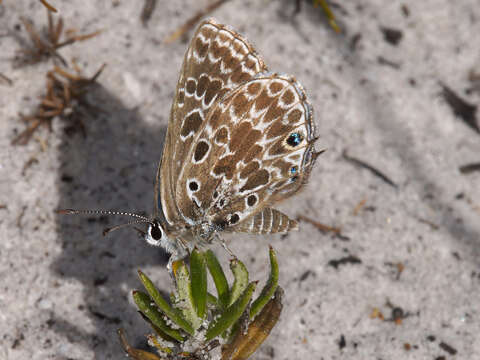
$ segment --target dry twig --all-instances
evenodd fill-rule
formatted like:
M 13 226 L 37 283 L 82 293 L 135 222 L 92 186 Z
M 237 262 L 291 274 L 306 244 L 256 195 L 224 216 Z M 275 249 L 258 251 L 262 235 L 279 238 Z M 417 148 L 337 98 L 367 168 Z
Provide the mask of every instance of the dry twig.
M 89 86 L 93 84 L 104 69 L 105 63 L 91 78 L 82 77 L 77 69 L 77 74 L 72 74 L 57 66 L 52 70 L 47 73 L 46 86 L 46 92 L 37 109 L 33 115 L 27 116 L 20 114 L 22 120 L 27 123 L 27 128 L 23 131 L 12 141 L 12 145 L 25 145 L 29 141 L 33 134 L 41 125 L 46 126 L 51 129 L 53 119 L 57 116 L 69 120 L 77 120 L 72 126 L 80 128 L 85 135 L 84 125 L 78 115 L 81 105 L 88 107 L 89 106 L 84 97 Z
M 51 11 L 47 11 L 48 21 L 48 28 L 46 34 L 41 34 L 35 30 L 33 24 L 28 20 L 22 17 L 20 19 L 24 26 L 29 36 L 32 43 L 31 47 L 19 51 L 20 56 L 17 56 L 16 61 L 19 65 L 23 65 L 34 64 L 51 57 L 58 60 L 66 67 L 67 63 L 63 57 L 59 54 L 57 50 L 78 41 L 83 41 L 98 35 L 102 31 L 100 30 L 84 35 L 76 35 L 74 30 L 64 31 L 64 23 L 61 16 L 55 24 Z M 65 37 L 66 40 L 60 41 L 61 37 Z
M 50 11 L 56 13 L 57 11 L 57 9 L 50 4 L 45 0 L 40 0 L 41 3 Z
M 351 156 L 344 150 L 343 155 L 344 159 L 360 167 L 365 168 L 391 186 L 398 189 L 398 185 L 395 183 L 388 177 L 382 172 L 373 166 L 360 159 Z
M 298 216 L 297 220 L 307 222 L 311 224 L 319 230 L 323 232 L 332 232 L 336 234 L 340 234 L 341 233 L 341 229 L 337 227 L 333 227 L 328 225 L 323 224 L 319 222 L 309 218 L 303 215 L 299 215 L 301 216 Z
M 198 12 L 180 27 L 163 41 L 168 44 L 172 43 L 182 36 L 184 34 L 194 27 L 201 19 L 209 13 L 213 11 L 228 1 L 229 0 L 218 0 Z
M 157 2 L 157 0 L 145 0 L 145 3 L 143 8 L 141 14 L 140 18 L 143 25 L 144 26 L 146 27 L 155 9 Z
M 13 81 L 5 75 L 1 73 L 0 74 L 0 79 L 3 83 L 4 82 L 10 86 L 14 85 L 13 84 Z

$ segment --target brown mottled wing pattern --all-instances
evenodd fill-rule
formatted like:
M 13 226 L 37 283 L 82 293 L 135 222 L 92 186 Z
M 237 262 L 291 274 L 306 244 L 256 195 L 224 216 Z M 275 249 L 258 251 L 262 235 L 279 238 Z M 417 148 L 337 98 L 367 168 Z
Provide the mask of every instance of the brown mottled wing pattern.
M 209 111 L 205 121 L 194 138 L 193 143 L 177 181 L 177 205 L 182 213 L 190 218 L 201 219 L 224 230 L 262 233 L 288 230 L 297 227 L 295 223 L 279 212 L 268 207 L 275 202 L 293 195 L 307 180 L 316 157 L 314 146 L 315 137 L 311 106 L 307 102 L 303 89 L 292 77 L 273 74 L 262 74 L 231 91 Z M 265 224 L 259 224 L 263 221 L 273 221 L 272 226 Z M 281 221 L 288 223 L 287 227 L 280 225 Z
M 251 45 L 241 36 L 226 26 L 217 24 L 214 20 L 206 20 L 198 28 L 185 55 L 170 116 L 161 164 L 157 174 L 157 184 L 160 180 L 160 197 L 162 209 L 169 226 L 191 224 L 197 220 L 199 214 L 191 212 L 183 203 L 179 206 L 178 201 L 186 190 L 177 188 L 179 179 L 190 159 L 191 148 L 201 132 L 205 127 L 205 122 L 211 108 L 227 93 L 241 84 L 252 79 L 257 74 L 266 70 L 264 63 L 258 56 Z

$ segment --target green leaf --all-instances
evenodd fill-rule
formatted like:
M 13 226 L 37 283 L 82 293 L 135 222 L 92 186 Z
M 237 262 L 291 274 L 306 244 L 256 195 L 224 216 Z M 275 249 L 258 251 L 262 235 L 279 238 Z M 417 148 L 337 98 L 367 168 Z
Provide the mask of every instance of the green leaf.
M 151 304 L 151 298 L 146 294 L 142 292 L 138 291 L 133 291 L 132 295 L 135 302 L 142 313 L 144 315 L 157 327 L 157 329 L 164 333 L 170 337 L 180 342 L 184 341 L 183 337 L 179 331 L 169 327 L 166 322 L 163 318 L 162 313 L 158 311 L 156 307 Z
M 179 313 L 175 311 L 161 295 L 152 282 L 142 271 L 138 270 L 139 276 L 145 288 L 150 296 L 161 311 L 176 324 L 190 335 L 194 335 L 194 330 L 191 324 L 188 323 Z
M 205 341 L 209 341 L 222 333 L 233 325 L 240 317 L 245 310 L 248 305 L 250 301 L 256 286 L 257 282 L 251 282 L 246 288 L 237 301 L 227 308 L 223 314 L 221 314 L 217 321 L 211 323 L 205 335 Z
M 245 266 L 242 262 L 235 258 L 235 259 L 231 260 L 230 267 L 232 272 L 234 276 L 234 283 L 230 292 L 229 305 L 230 307 L 234 303 L 245 290 L 247 286 L 249 279 L 248 271 Z
M 218 298 L 220 304 L 224 309 L 229 305 L 229 289 L 227 280 L 222 268 L 218 260 L 214 254 L 212 250 L 208 250 L 205 254 L 206 259 L 208 268 L 211 275 L 214 281 L 217 290 Z
M 195 308 L 192 292 L 190 277 L 187 267 L 183 261 L 182 261 L 177 270 L 175 274 L 176 278 L 177 288 L 177 297 L 175 303 L 176 308 L 180 309 L 180 310 L 183 315 L 192 326 L 194 330 L 198 329 L 202 323 L 202 319 L 198 317 Z
M 207 293 L 207 304 L 211 305 L 212 307 L 217 308 L 220 306 L 218 300 L 213 294 L 209 293 Z
M 165 333 L 148 318 L 140 311 L 138 311 L 138 312 L 147 323 L 153 328 L 157 335 L 166 341 L 172 344 L 172 346 L 176 339 L 173 338 L 169 336 Z M 164 315 L 165 314 L 160 314 L 162 315 L 162 319 L 165 320 Z
M 254 318 L 257 313 L 261 311 L 264 306 L 268 303 L 274 294 L 276 290 L 278 285 L 279 269 L 277 260 L 276 255 L 272 247 L 270 246 L 269 254 L 270 256 L 270 263 L 271 269 L 269 278 L 261 293 L 258 297 L 252 304 L 250 311 L 250 318 Z
M 190 269 L 191 285 L 191 289 L 193 300 L 196 310 L 197 315 L 202 319 L 206 316 L 207 290 L 207 276 L 205 256 L 195 248 L 192 252 L 190 258 Z

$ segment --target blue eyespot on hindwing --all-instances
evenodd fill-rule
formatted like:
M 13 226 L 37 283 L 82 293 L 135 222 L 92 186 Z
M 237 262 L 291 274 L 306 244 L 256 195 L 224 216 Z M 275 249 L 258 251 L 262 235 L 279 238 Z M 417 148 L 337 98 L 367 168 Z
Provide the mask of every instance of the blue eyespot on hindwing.
M 303 136 L 299 133 L 295 132 L 295 133 L 290 134 L 286 141 L 289 146 L 295 147 L 299 145 L 302 141 L 303 140 Z

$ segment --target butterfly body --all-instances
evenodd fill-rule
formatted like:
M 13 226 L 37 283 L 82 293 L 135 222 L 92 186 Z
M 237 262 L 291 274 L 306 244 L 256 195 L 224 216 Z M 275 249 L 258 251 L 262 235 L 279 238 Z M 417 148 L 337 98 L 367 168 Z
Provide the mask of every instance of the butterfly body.
M 162 158 L 157 171 L 155 190 L 155 213 L 146 235 L 147 243 L 163 246 L 167 251 L 178 254 L 195 246 L 209 243 L 221 232 L 242 232 L 260 234 L 284 232 L 298 228 L 297 223 L 271 207 L 274 203 L 292 196 L 306 183 L 317 156 L 314 146 L 316 140 L 312 109 L 301 86 L 293 77 L 270 72 L 248 41 L 233 30 L 212 20 L 206 20 L 200 24 L 185 55 L 170 116 Z

